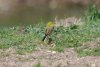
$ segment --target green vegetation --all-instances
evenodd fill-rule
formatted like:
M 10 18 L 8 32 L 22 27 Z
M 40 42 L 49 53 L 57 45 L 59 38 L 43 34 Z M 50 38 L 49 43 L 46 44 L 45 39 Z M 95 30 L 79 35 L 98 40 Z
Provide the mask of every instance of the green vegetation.
M 63 27 L 55 28 L 53 34 L 52 33 L 51 37 L 56 46 L 52 49 L 59 52 L 60 52 L 64 50 L 64 48 L 75 48 L 76 50 L 80 55 L 80 56 L 95 55 L 100 55 L 100 47 L 92 49 L 93 50 L 88 49 L 88 48 L 84 50 L 85 49 L 80 49 L 80 47 L 81 47 L 83 43 L 90 41 L 92 41 L 98 38 L 100 38 L 100 13 L 98 9 L 95 8 L 97 7 L 92 6 L 94 7 L 89 8 L 89 10 L 87 12 L 86 18 L 83 20 L 85 20 L 83 25 L 77 26 L 79 25 L 72 25 L 66 28 Z M 16 48 L 17 53 L 20 54 L 29 53 L 35 50 L 36 45 L 39 45 L 44 42 L 41 41 L 44 35 L 44 33 L 45 23 L 44 25 L 41 21 L 41 23 L 35 26 L 25 26 L 24 31 L 24 33 L 19 32 L 20 27 L 2 28 L 0 28 L 0 49 L 6 49 L 12 47 Z
M 94 49 L 90 49 L 86 48 L 88 49 L 83 49 L 77 48 L 76 50 L 80 55 L 81 56 L 88 56 L 86 55 L 91 56 L 91 55 L 96 56 L 100 56 L 100 47 L 98 47 Z
M 36 67 L 41 67 L 41 64 L 39 63 L 34 66 Z
M 96 6 L 94 5 L 90 5 L 87 11 L 86 12 L 86 19 L 88 20 L 92 20 L 93 21 L 99 19 L 100 19 L 100 13 Z

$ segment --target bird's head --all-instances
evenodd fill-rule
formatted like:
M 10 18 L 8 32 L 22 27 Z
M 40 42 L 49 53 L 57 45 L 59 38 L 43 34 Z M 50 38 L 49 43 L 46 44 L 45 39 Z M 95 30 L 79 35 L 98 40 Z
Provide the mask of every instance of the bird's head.
M 47 24 L 48 27 L 53 27 L 54 26 L 54 22 L 49 21 Z

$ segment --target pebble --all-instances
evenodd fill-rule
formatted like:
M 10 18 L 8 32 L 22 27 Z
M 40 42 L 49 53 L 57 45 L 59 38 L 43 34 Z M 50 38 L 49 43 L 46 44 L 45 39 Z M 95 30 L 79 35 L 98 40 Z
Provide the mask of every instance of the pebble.
M 91 64 L 91 67 L 96 67 L 96 65 L 95 64 Z
M 53 54 L 57 53 L 55 52 L 57 51 L 52 51 Z

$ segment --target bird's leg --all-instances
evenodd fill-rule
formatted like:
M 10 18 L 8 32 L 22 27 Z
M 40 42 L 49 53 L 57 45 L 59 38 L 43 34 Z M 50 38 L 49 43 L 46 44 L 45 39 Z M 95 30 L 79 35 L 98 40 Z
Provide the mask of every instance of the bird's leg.
M 49 46 L 52 42 L 52 38 L 49 38 L 48 40 L 48 44 Z

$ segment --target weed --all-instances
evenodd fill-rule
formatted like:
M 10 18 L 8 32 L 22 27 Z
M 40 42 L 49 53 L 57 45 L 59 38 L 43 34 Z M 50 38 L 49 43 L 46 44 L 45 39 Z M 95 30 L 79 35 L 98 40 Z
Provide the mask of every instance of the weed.
M 41 67 L 41 64 L 39 63 L 34 66 L 35 67 Z
M 100 18 L 100 13 L 96 6 L 94 5 L 90 5 L 88 9 L 87 8 L 86 16 L 89 21 L 92 20 L 93 21 L 94 20 L 98 20 L 96 19 Z

